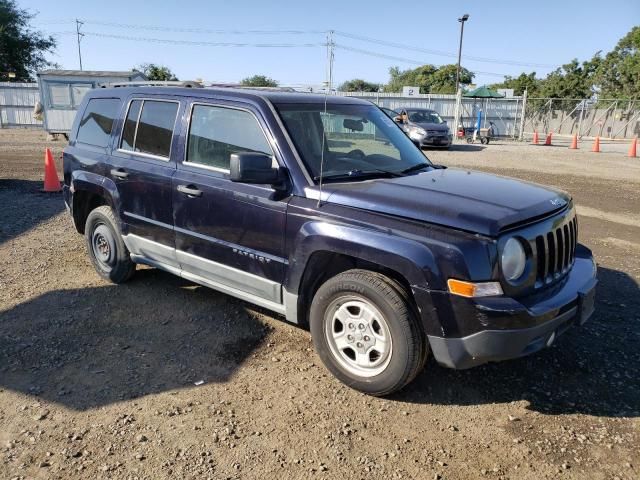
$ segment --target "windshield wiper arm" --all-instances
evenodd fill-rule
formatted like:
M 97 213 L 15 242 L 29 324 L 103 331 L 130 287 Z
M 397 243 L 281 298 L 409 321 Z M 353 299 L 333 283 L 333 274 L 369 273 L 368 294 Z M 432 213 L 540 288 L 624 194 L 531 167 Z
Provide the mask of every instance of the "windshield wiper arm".
M 323 181 L 326 180 L 337 180 L 360 179 L 376 177 L 381 175 L 389 177 L 401 177 L 405 175 L 400 172 L 396 172 L 379 169 L 365 170 L 357 170 L 352 170 L 346 173 L 335 174 L 325 175 L 322 176 Z M 321 176 L 315 176 L 314 179 L 316 181 L 320 180 Z
M 443 165 L 434 164 L 428 163 L 420 163 L 415 165 L 414 165 L 406 169 L 402 170 L 401 174 L 406 174 L 422 170 L 428 167 L 430 168 L 437 169 L 446 169 L 447 167 Z
M 406 174 L 417 171 L 422 170 L 428 167 L 432 167 L 432 165 L 428 163 L 421 163 L 414 165 L 403 170 L 402 171 L 403 174 Z

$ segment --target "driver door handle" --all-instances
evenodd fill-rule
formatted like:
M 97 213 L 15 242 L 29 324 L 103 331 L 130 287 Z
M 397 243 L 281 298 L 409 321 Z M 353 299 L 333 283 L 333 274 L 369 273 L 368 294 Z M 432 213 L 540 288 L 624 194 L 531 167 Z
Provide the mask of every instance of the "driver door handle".
M 177 191 L 178 191 L 185 194 L 190 197 L 201 197 L 203 193 L 203 192 L 196 187 L 192 185 L 180 185 L 177 187 Z
M 130 175 L 125 170 L 121 168 L 116 168 L 118 169 L 112 169 L 110 172 L 112 176 L 121 179 L 125 179 Z

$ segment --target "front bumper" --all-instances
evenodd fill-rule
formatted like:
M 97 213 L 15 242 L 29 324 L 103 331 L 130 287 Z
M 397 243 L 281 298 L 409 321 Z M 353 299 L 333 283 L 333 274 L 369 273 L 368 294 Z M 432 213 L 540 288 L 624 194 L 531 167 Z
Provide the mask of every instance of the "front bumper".
M 461 336 L 428 335 L 430 346 L 437 363 L 452 368 L 463 369 L 489 362 L 511 359 L 528 355 L 553 344 L 557 337 L 574 324 L 583 325 L 594 312 L 594 299 L 597 282 L 595 264 L 590 251 L 583 247 L 577 250 L 573 268 L 559 284 L 519 301 L 506 297 L 492 297 L 473 299 L 466 299 L 447 294 L 451 303 L 450 313 L 457 317 L 457 324 L 469 327 L 470 322 L 475 323 L 477 331 Z
M 438 136 L 433 136 L 429 135 L 420 139 L 418 143 L 422 147 L 428 147 L 426 146 L 432 147 L 436 146 L 443 147 L 449 147 L 452 142 L 452 135 L 448 135 Z

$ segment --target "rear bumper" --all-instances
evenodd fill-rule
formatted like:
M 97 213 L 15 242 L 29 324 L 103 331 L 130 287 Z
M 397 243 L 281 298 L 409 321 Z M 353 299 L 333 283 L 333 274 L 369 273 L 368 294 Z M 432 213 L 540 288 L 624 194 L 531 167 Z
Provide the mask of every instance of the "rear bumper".
M 438 363 L 449 368 L 463 369 L 489 362 L 506 360 L 526 356 L 553 344 L 557 337 L 565 332 L 573 325 L 583 325 L 593 313 L 595 289 L 597 282 L 595 264 L 589 252 L 588 256 L 576 257 L 574 267 L 560 286 L 521 303 L 509 298 L 503 303 L 492 303 L 490 298 L 473 300 L 450 296 L 452 304 L 464 302 L 464 307 L 451 309 L 457 314 L 469 315 L 475 309 L 475 318 L 484 323 L 479 330 L 466 336 L 452 337 L 429 335 L 428 339 L 434 356 Z

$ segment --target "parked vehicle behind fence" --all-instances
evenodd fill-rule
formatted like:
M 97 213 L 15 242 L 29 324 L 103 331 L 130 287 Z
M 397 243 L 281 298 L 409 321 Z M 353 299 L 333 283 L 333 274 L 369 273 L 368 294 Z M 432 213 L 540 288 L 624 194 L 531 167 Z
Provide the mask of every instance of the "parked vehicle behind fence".
M 572 198 L 566 193 L 525 182 L 438 165 L 429 161 L 395 122 L 373 104 L 355 98 L 228 88 L 143 87 L 89 90 L 76 117 L 64 155 L 64 198 L 78 232 L 85 235 L 89 256 L 99 275 L 117 284 L 134 276 L 137 264 L 151 265 L 265 308 L 310 330 L 317 353 L 330 371 L 348 386 L 375 395 L 385 395 L 404 387 L 422 370 L 429 356 L 446 367 L 461 368 L 527 355 L 550 345 L 573 324 L 583 324 L 593 312 L 596 268 L 590 251 L 578 242 L 578 223 Z

